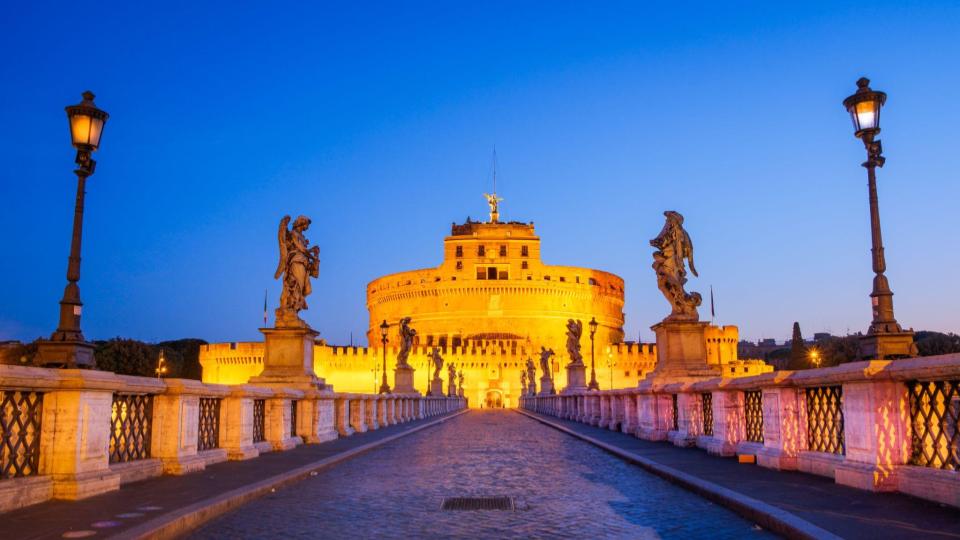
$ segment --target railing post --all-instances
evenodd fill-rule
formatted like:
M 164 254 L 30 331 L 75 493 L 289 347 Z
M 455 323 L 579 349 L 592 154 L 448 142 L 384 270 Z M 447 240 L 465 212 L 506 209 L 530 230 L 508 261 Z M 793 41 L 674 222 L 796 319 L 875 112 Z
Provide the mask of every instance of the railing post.
M 112 400 L 113 391 L 109 389 L 89 389 L 105 386 L 101 383 L 113 384 L 116 377 L 113 373 L 74 369 L 70 370 L 59 370 L 49 376 L 67 384 L 71 389 L 58 389 L 45 393 L 43 400 L 42 427 L 40 450 L 40 474 L 49 476 L 52 481 L 52 497 L 56 499 L 77 500 L 118 489 L 120 485 L 120 474 L 110 471 L 108 450 L 110 437 Z
M 257 457 L 260 452 L 253 441 L 253 406 L 254 396 L 249 393 L 251 387 L 244 385 L 231 387 L 229 395 L 223 401 L 221 405 L 221 443 L 223 448 L 227 450 L 228 460 L 244 460 Z
M 677 429 L 669 431 L 668 438 L 674 445 L 682 447 L 690 447 L 695 445 L 697 435 L 699 435 L 700 428 L 695 420 L 700 417 L 700 395 L 686 391 L 686 385 L 676 385 L 676 399 Z M 671 409 L 673 404 L 671 398 Z
M 380 425 L 378 421 L 378 416 L 377 411 L 380 398 L 378 395 L 369 395 L 366 401 L 365 418 L 366 424 L 370 430 L 375 430 L 379 429 Z
M 652 388 L 641 391 L 638 407 L 639 411 L 637 436 L 641 439 L 659 441 L 667 439 L 668 432 L 672 427 L 672 398 L 670 394 L 666 394 Z
M 797 454 L 806 447 L 806 426 L 800 423 L 800 395 L 797 389 L 792 387 L 772 387 L 763 389 L 763 400 L 764 437 L 763 448 L 757 452 L 757 465 L 778 470 L 797 470 Z
M 164 474 L 179 475 L 202 470 L 209 464 L 228 460 L 227 451 L 219 440 L 216 442 L 222 447 L 205 451 L 200 455 L 198 446 L 200 422 L 200 400 L 202 396 L 212 396 L 219 399 L 229 392 L 229 388 L 204 384 L 197 381 L 182 379 L 167 379 L 165 392 L 154 397 L 153 409 L 152 456 L 161 459 Z M 222 400 L 220 404 L 219 439 L 224 439 L 224 432 L 222 424 L 223 406 Z
M 625 393 L 623 397 L 624 418 L 621 427 L 621 431 L 631 435 L 635 434 L 637 427 L 637 394 L 632 390 Z
M 335 424 L 338 434 L 342 437 L 346 437 L 352 435 L 354 431 L 351 425 L 350 418 L 350 394 L 337 394 L 335 400 Z
M 350 402 L 350 424 L 355 433 L 363 433 L 367 431 L 367 427 L 365 421 L 365 403 L 367 399 L 366 396 L 358 394 L 352 394 Z
M 835 466 L 836 483 L 872 491 L 892 491 L 898 489 L 898 469 L 909 461 L 910 455 L 909 403 L 906 387 L 902 381 L 874 380 L 859 382 L 846 382 L 842 384 L 843 400 L 844 434 L 846 452 L 844 460 Z
M 299 438 L 292 436 L 290 428 L 291 424 L 291 399 L 302 397 L 302 392 L 297 391 L 277 389 L 273 398 L 265 400 L 265 431 L 266 441 L 270 443 L 272 450 L 281 451 L 292 449 L 300 442 Z
M 708 453 L 723 456 L 731 456 L 736 454 L 737 445 L 744 439 L 745 435 L 743 392 L 735 390 L 723 390 L 719 389 L 712 391 L 713 435 L 705 445 Z

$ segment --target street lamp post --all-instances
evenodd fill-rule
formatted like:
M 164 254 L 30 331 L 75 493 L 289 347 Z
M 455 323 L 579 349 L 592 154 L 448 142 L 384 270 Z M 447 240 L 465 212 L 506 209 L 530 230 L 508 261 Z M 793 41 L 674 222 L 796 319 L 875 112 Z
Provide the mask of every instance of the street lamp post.
M 867 169 L 872 241 L 872 265 L 875 275 L 871 294 L 872 304 L 872 322 L 861 344 L 862 352 L 866 358 L 879 358 L 910 356 L 915 352 L 912 332 L 903 330 L 895 318 L 891 290 L 885 273 L 886 267 L 882 240 L 876 182 L 876 168 L 885 165 L 881 142 L 876 136 L 880 133 L 880 112 L 886 100 L 886 93 L 870 89 L 868 78 L 860 78 L 857 82 L 858 90 L 842 102 L 851 116 L 855 131 L 854 136 L 863 140 L 868 158 L 862 165 Z
M 65 107 L 70 126 L 72 144 L 77 150 L 75 161 L 78 168 L 74 171 L 78 178 L 71 246 L 66 277 L 68 281 L 60 305 L 59 325 L 49 340 L 43 340 L 38 345 L 38 364 L 49 367 L 95 368 L 94 346 L 86 341 L 81 330 L 82 305 L 78 283 L 80 276 L 82 230 L 86 179 L 95 172 L 96 161 L 92 159 L 92 153 L 98 149 L 103 128 L 109 115 L 95 106 L 93 92 L 86 91 L 80 104 Z
M 809 353 L 810 361 L 814 368 L 819 368 L 821 363 L 819 351 L 815 348 L 812 348 Z
M 616 365 L 616 361 L 614 360 L 611 348 L 607 346 L 607 367 L 609 368 L 610 376 L 610 389 L 612 390 L 614 386 L 613 377 L 613 369 Z
M 388 340 L 387 336 L 389 325 L 384 319 L 381 325 L 380 324 L 381 339 L 383 354 L 383 367 L 382 382 L 379 391 L 382 394 L 390 393 L 390 388 L 388 384 L 386 366 L 386 347 Z
M 599 385 L 596 378 L 595 367 L 595 335 L 598 325 L 598 323 L 594 316 L 589 323 L 591 346 L 591 380 L 588 386 L 588 390 L 599 390 Z

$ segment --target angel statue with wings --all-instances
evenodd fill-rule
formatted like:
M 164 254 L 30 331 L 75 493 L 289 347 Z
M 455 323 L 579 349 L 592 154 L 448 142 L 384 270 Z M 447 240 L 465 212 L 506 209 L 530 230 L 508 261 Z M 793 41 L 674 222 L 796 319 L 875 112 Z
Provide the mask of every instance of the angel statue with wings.
M 689 235 L 683 227 L 684 216 L 674 211 L 664 211 L 666 221 L 659 235 L 650 241 L 650 245 L 658 250 L 653 254 L 654 260 L 652 267 L 656 272 L 658 286 L 672 307 L 672 313 L 665 320 L 674 320 L 695 321 L 699 319 L 697 308 L 701 303 L 702 299 L 700 294 L 696 292 L 687 293 L 683 287 L 687 281 L 685 263 L 689 264 L 690 271 L 694 276 L 698 276 L 693 259 L 693 246 Z
M 282 277 L 282 289 L 279 307 L 276 311 L 277 325 L 296 326 L 306 325 L 298 316 L 299 311 L 307 309 L 306 297 L 311 293 L 310 277 L 318 278 L 319 266 L 319 246 L 310 247 L 303 233 L 310 227 L 311 219 L 301 215 L 293 223 L 292 227 L 288 230 L 290 216 L 284 216 L 280 223 L 278 235 L 279 251 L 279 262 L 275 275 L 275 279 Z
M 499 213 L 498 208 L 499 202 L 503 202 L 503 199 L 498 197 L 496 193 L 488 194 L 484 193 L 484 198 L 486 199 L 490 209 L 490 223 L 499 223 Z
M 567 338 L 566 346 L 568 354 L 571 360 L 571 365 L 582 365 L 583 363 L 580 351 L 580 341 L 582 333 L 582 321 L 579 320 L 569 319 L 566 325 L 567 330 L 566 334 Z
M 550 368 L 550 358 L 555 355 L 553 349 L 547 349 L 541 346 L 540 359 L 539 358 L 541 370 L 543 373 L 543 377 L 546 377 L 548 379 L 552 379 L 552 371 Z

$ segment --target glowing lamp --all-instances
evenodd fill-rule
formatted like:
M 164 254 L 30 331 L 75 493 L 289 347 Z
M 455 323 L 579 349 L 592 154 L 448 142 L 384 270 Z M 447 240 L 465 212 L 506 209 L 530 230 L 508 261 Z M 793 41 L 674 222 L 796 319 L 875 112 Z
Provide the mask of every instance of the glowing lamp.
M 857 81 L 858 91 L 844 100 L 843 104 L 851 116 L 857 138 L 862 138 L 865 133 L 872 137 L 880 132 L 880 112 L 886 100 L 886 93 L 872 90 L 869 86 L 869 79 L 861 78 Z
M 72 145 L 79 150 L 92 152 L 98 149 L 104 125 L 109 116 L 106 112 L 97 108 L 94 103 L 94 94 L 87 90 L 83 94 L 83 101 L 77 105 L 67 106 L 65 109 L 69 120 L 72 140 Z
M 385 319 L 379 327 L 381 334 L 382 339 L 385 344 L 386 341 L 389 328 L 389 326 Z
M 598 326 L 598 322 L 595 319 L 595 317 L 592 317 L 591 321 L 588 323 L 589 325 L 591 335 L 593 335 L 596 331 Z

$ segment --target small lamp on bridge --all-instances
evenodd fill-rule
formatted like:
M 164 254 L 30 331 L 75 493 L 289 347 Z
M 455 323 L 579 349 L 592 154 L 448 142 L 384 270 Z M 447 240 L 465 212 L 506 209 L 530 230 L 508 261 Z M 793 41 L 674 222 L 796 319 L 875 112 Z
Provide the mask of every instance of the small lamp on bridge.
M 388 340 L 387 337 L 389 325 L 385 319 L 379 327 L 381 335 L 383 366 L 382 382 L 379 391 L 382 394 L 390 393 L 390 389 L 387 378 L 386 361 L 386 345 Z
M 76 163 L 92 175 L 92 160 L 90 160 L 90 154 L 98 149 L 104 125 L 109 116 L 106 112 L 97 108 L 93 101 L 95 96 L 92 92 L 86 91 L 82 93 L 83 99 L 80 103 L 65 108 L 70 125 L 72 144 L 78 151 Z

